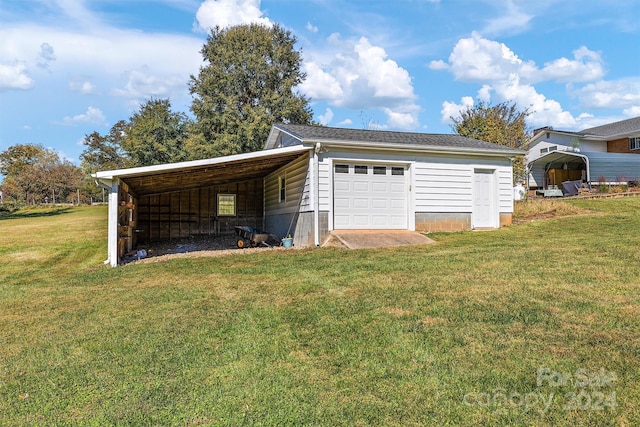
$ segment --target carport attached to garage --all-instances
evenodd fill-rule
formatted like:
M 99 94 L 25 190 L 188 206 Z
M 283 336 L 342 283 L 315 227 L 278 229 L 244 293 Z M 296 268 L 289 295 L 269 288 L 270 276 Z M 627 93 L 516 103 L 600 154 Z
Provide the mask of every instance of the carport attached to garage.
M 264 228 L 264 194 L 263 181 L 265 176 L 277 169 L 308 153 L 309 147 L 296 146 L 203 160 L 145 167 L 99 172 L 93 176 L 100 185 L 109 190 L 109 210 L 108 263 L 114 266 L 118 264 L 125 253 L 132 250 L 140 243 L 206 234 L 234 233 L 234 225 L 248 225 L 258 228 Z

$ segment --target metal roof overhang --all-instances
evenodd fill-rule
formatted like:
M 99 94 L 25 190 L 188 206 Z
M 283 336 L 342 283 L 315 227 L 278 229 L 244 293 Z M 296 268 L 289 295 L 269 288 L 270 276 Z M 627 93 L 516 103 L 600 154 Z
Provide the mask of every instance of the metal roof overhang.
M 584 155 L 573 152 L 561 151 L 553 151 L 542 156 L 530 162 L 529 161 L 529 166 L 543 164 L 549 166 L 546 168 L 553 169 L 555 165 L 561 167 L 566 163 L 569 168 L 573 167 L 575 168 L 584 165 L 588 165 L 588 157 Z
M 126 169 L 99 172 L 93 175 L 96 180 L 102 182 L 120 179 L 128 185 L 131 192 L 137 197 L 192 189 L 233 182 L 246 181 L 263 178 L 267 175 L 299 157 L 312 149 L 312 147 L 294 146 L 209 159 Z

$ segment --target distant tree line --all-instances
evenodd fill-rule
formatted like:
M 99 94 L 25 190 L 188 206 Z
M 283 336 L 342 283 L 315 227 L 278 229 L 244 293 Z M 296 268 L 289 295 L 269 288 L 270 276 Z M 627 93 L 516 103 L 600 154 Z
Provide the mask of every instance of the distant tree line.
M 10 147 L 0 154 L 0 174 L 5 176 L 2 185 L 2 206 L 6 209 L 10 210 L 26 204 L 33 204 L 45 202 L 56 203 L 65 203 L 78 200 L 79 190 L 84 184 L 84 172 L 70 161 L 61 158 L 56 152 L 40 145 L 30 144 L 18 144 Z

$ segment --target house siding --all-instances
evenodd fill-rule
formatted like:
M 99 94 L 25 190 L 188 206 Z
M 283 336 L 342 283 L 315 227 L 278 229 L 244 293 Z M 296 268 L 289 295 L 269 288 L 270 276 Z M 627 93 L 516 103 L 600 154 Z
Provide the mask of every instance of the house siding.
M 304 155 L 299 158 L 265 177 L 264 182 L 265 229 L 279 237 L 285 237 L 289 232 L 294 238 L 294 245 L 308 246 L 309 232 L 313 238 L 312 215 L 310 220 L 306 213 L 313 212 L 313 206 L 309 155 Z M 286 198 L 282 203 L 279 199 L 279 178 L 284 176 Z

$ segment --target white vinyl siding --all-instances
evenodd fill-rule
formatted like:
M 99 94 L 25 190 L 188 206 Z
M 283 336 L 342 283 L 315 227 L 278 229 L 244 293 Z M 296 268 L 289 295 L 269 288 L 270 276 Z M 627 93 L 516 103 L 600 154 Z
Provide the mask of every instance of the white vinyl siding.
M 330 161 L 319 162 L 319 207 L 320 211 L 329 211 L 332 204 L 330 199 L 332 195 L 331 166 Z
M 458 164 L 427 162 L 421 162 L 417 161 L 415 165 L 414 177 L 415 183 L 415 212 L 470 212 L 472 200 L 472 176 L 473 170 L 468 165 Z
M 310 189 L 309 158 L 305 155 L 270 174 L 266 177 L 264 182 L 265 214 L 269 215 L 295 212 L 297 210 L 303 212 L 312 210 L 312 203 Z M 280 190 L 279 186 L 281 178 L 284 178 L 285 185 L 286 201 L 280 201 Z
M 502 213 L 513 213 L 513 178 L 512 167 L 497 167 L 496 170 L 497 185 L 498 191 L 498 211 Z
M 449 212 L 454 213 L 471 212 L 473 204 L 473 174 L 475 168 L 496 169 L 498 191 L 497 192 L 499 211 L 506 213 L 513 212 L 512 168 L 508 159 L 455 158 L 437 158 L 433 157 L 422 160 L 416 160 L 414 171 L 415 192 L 415 212 Z

